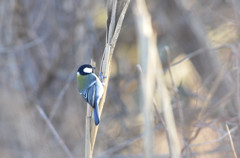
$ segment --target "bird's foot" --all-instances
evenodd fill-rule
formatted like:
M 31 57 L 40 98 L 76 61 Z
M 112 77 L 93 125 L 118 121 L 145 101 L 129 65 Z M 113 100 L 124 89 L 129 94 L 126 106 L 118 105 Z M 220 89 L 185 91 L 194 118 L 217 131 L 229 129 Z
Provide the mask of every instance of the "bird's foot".
M 108 77 L 107 76 L 103 76 L 102 72 L 100 72 L 99 76 L 102 83 L 104 86 L 104 79 Z

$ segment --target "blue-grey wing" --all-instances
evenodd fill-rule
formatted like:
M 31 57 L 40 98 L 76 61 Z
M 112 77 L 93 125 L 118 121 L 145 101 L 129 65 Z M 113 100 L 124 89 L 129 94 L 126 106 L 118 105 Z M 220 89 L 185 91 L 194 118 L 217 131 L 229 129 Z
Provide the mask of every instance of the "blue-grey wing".
M 94 83 L 93 85 L 92 85 L 89 87 L 82 93 L 81 94 L 85 101 L 89 103 L 93 108 L 94 106 L 95 97 L 95 93 L 96 87 Z
M 81 94 L 85 100 L 87 102 L 93 107 L 95 107 L 96 104 L 98 104 L 103 94 L 104 90 L 103 86 L 99 79 L 98 78 L 94 73 L 93 75 L 95 78 L 96 79 L 94 83 L 93 81 L 88 88 L 81 93 Z
M 93 111 L 94 117 L 95 125 L 98 125 L 100 121 L 99 112 L 99 107 L 98 105 L 103 94 L 104 90 L 103 86 L 99 79 L 97 78 L 96 77 L 96 82 L 88 87 L 85 91 L 82 92 L 84 93 L 81 93 L 86 102 L 87 102 L 93 107 Z

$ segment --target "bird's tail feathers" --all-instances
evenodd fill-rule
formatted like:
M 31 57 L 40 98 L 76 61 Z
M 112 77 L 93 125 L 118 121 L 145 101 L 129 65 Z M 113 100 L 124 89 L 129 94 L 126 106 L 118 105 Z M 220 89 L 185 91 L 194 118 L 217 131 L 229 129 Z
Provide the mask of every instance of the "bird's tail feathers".
M 94 117 L 95 125 L 98 125 L 100 122 L 99 111 L 98 104 L 95 104 L 95 105 L 93 109 Z

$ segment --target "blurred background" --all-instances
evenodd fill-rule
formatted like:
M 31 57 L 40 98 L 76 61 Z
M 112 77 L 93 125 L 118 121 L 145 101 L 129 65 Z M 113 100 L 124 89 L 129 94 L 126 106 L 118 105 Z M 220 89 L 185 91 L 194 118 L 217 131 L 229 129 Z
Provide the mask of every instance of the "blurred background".
M 106 7 L 106 1 L 102 0 L 41 0 L 0 0 L 0 152 L 1 158 L 65 158 L 70 156 L 77 157 L 84 157 L 86 104 L 78 92 L 76 84 L 76 71 L 79 66 L 86 63 L 90 63 L 92 57 L 96 62 L 96 66 L 99 67 L 105 45 Z M 211 158 L 234 157 L 231 144 L 226 125 L 228 125 L 237 154 L 240 154 L 239 116 L 240 112 L 240 74 L 239 70 L 240 62 L 239 48 L 240 2 L 236 0 L 147 0 L 147 6 L 152 17 L 153 27 L 157 34 L 158 49 L 164 72 L 164 79 L 169 91 L 179 137 L 181 144 L 183 157 L 207 157 Z M 94 151 L 94 157 L 116 157 L 120 158 L 131 157 L 143 157 L 142 127 L 143 123 L 142 105 L 139 101 L 139 73 L 136 66 L 139 62 L 134 9 L 134 3 L 131 3 L 126 14 L 113 57 L 110 80 L 105 104 L 102 115 Z M 168 157 L 169 152 L 168 145 L 161 108 L 153 108 L 154 122 L 154 157 Z M 166 52 L 165 47 L 169 47 L 170 51 Z

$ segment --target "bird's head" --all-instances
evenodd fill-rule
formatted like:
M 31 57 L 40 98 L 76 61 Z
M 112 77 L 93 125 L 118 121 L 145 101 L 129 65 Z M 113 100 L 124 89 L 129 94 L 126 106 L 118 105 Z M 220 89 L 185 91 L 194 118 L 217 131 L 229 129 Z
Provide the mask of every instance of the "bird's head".
M 95 68 L 96 67 L 92 67 L 92 66 L 88 64 L 83 64 L 85 65 L 80 66 L 77 72 L 78 75 L 87 75 L 93 73 L 93 72 Z

